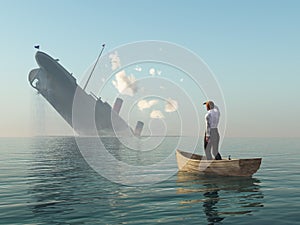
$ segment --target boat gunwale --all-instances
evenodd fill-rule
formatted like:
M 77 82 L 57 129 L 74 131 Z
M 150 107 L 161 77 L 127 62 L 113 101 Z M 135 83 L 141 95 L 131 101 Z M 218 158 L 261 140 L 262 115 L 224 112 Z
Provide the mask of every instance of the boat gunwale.
M 188 152 L 187 152 L 177 149 L 176 152 L 177 154 L 181 154 L 180 155 L 188 160 L 199 162 L 208 162 L 215 163 L 228 162 L 241 161 L 256 160 L 260 160 L 261 162 L 262 158 L 256 157 L 258 158 L 249 158 L 237 159 L 233 158 L 235 159 L 230 159 L 214 160 L 214 159 L 212 160 L 202 159 L 202 157 L 205 157 L 201 155 Z M 192 157 L 193 155 L 201 157 L 200 159 L 195 159 L 188 157 L 181 153 L 187 153 L 191 155 Z

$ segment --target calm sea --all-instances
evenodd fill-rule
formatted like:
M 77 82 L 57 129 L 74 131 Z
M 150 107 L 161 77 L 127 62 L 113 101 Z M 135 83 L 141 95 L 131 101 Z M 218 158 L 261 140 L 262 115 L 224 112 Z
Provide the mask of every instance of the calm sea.
M 129 172 L 125 171 L 127 167 L 117 168 L 115 161 L 107 160 L 100 165 L 104 175 L 100 175 L 91 168 L 82 156 L 73 137 L 52 137 L 40 138 L 0 138 L 0 224 L 158 224 L 281 224 L 300 224 L 300 139 L 226 139 L 222 146 L 222 153 L 225 158 L 229 155 L 233 158 L 240 157 L 244 158 L 257 157 L 263 157 L 261 169 L 251 178 L 202 177 L 180 173 L 176 173 L 176 161 L 173 152 L 177 137 L 168 137 L 158 146 L 156 151 L 129 151 L 125 149 L 115 139 L 105 138 L 106 147 L 115 160 L 132 166 Z M 150 167 L 163 159 L 167 155 L 171 155 L 170 160 L 160 166 Z M 107 177 L 111 176 L 119 183 L 133 182 L 131 186 L 111 182 Z M 143 140 L 136 140 L 136 146 L 143 145 Z M 92 139 L 85 138 L 84 142 L 93 143 Z

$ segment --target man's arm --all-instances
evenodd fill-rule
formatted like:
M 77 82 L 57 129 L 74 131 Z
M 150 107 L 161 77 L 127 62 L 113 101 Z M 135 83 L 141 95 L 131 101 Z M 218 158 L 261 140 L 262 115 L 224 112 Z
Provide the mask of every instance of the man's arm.
M 210 136 L 211 127 L 210 126 L 210 114 L 207 114 L 206 118 L 205 116 L 206 122 L 206 137 L 209 138 Z

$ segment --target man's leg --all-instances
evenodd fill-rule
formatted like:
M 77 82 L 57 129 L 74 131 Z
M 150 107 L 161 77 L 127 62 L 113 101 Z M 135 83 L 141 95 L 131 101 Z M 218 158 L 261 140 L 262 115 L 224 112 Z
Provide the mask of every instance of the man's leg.
M 222 158 L 218 150 L 219 148 L 219 141 L 220 137 L 218 131 L 219 130 L 214 130 L 212 133 L 212 138 L 211 136 L 212 140 L 211 143 L 212 147 L 213 155 L 214 156 L 216 160 L 221 160 Z
M 206 157 L 207 160 L 212 160 L 213 158 L 211 154 L 211 148 L 212 146 L 210 138 L 208 142 L 206 140 L 206 136 L 205 134 L 204 141 L 204 145 Z

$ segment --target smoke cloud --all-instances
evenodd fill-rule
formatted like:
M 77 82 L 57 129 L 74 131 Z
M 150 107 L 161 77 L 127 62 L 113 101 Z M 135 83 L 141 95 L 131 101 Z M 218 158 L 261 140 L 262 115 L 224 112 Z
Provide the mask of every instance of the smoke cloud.
M 112 83 L 119 92 L 120 93 L 124 95 L 126 95 L 133 96 L 137 91 L 138 90 L 136 80 L 134 76 L 133 75 L 127 76 L 125 71 L 123 70 L 122 70 L 115 75 L 115 80 L 112 81 Z
M 117 52 L 115 50 L 115 52 L 110 54 L 109 57 L 111 61 L 111 68 L 113 71 L 121 67 L 121 64 L 120 59 Z
M 138 102 L 138 106 L 139 110 L 143 111 L 145 109 L 150 108 L 154 105 L 158 103 L 158 100 L 148 100 L 150 101 L 145 100 L 141 100 Z
M 153 76 L 156 74 L 156 70 L 153 68 L 152 67 L 149 71 L 149 73 L 152 77 Z
M 169 98 L 165 106 L 165 112 L 173 112 L 177 110 L 178 108 L 178 104 L 176 100 Z
M 160 110 L 153 110 L 150 115 L 150 118 L 154 118 L 159 119 L 165 118 L 163 114 Z

